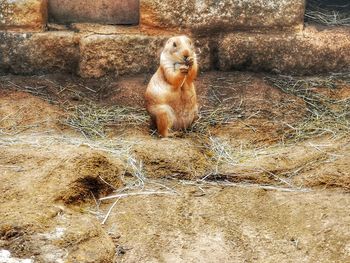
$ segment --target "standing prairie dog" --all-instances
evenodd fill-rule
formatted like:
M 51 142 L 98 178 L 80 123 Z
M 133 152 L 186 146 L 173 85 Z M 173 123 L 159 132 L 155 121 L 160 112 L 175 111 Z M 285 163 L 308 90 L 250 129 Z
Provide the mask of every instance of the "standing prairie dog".
M 169 130 L 176 130 L 185 129 L 189 127 L 197 117 L 198 112 L 198 108 L 195 88 L 193 82 L 197 75 L 198 66 L 193 44 L 190 38 L 186 36 L 177 36 L 169 39 L 166 43 L 160 57 L 160 66 L 149 82 L 145 95 L 147 110 L 152 117 L 152 121 L 156 126 L 160 136 L 165 137 L 169 136 Z

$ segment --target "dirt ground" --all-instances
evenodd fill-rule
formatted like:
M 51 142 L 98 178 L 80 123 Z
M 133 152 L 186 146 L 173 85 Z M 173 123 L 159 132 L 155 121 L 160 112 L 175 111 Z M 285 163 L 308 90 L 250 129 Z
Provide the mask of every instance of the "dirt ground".
M 149 120 L 143 109 L 143 93 L 151 75 L 146 75 L 116 79 L 86 80 L 66 75 L 19 76 L 10 75 L 0 76 L 0 262 L 350 262 L 350 216 L 348 209 L 350 202 L 350 137 L 349 128 L 350 82 L 339 75 L 310 77 L 307 87 L 301 85 L 297 90 L 283 87 L 297 87 L 286 81 L 285 75 L 277 81 L 273 76 L 247 72 L 210 72 L 200 75 L 196 84 L 201 110 L 201 117 L 191 130 L 178 133 L 174 138 L 161 139 L 149 127 Z

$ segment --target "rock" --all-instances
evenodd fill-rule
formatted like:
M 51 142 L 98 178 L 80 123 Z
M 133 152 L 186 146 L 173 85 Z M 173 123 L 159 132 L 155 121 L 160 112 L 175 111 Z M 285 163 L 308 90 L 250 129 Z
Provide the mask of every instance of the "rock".
M 74 24 L 74 28 L 81 32 L 54 31 L 41 33 L 0 32 L 0 72 L 9 72 L 17 74 L 35 74 L 61 72 L 76 73 L 83 77 L 91 77 L 98 78 L 109 74 L 122 75 L 133 75 L 141 73 L 154 73 L 159 64 L 159 57 L 165 41 L 176 33 L 172 32 L 156 30 L 141 30 L 135 27 L 128 28 L 112 27 L 96 27 L 89 25 Z M 261 33 L 251 32 L 223 33 L 213 37 L 193 35 L 201 71 L 215 69 L 226 70 L 242 70 L 265 71 L 278 73 L 283 72 L 302 74 L 307 74 L 327 72 L 348 71 L 350 66 L 350 28 L 337 28 L 319 29 L 308 26 L 301 32 L 270 32 Z M 92 32 L 89 36 L 87 32 Z
M 79 36 L 71 32 L 56 32 L 34 33 L 12 33 L 0 32 L 0 71 L 9 72 L 19 74 L 34 74 L 58 72 L 62 72 L 75 73 L 78 66 L 79 56 Z
M 174 34 L 154 32 L 151 34 L 141 32 L 133 27 L 129 30 L 117 28 L 110 34 L 94 34 L 84 37 L 84 33 L 78 33 L 63 31 L 53 31 L 42 33 L 32 33 L 0 32 L 0 72 L 9 72 L 17 74 L 34 74 L 60 72 L 73 73 L 78 73 L 84 77 L 101 77 L 108 74 L 129 75 L 141 73 L 151 73 L 155 71 L 159 64 L 159 57 L 165 41 Z M 202 70 L 207 70 L 211 68 L 212 60 L 210 49 L 211 46 L 209 38 L 195 38 L 200 68 Z
M 0 30 L 23 31 L 43 31 L 47 22 L 47 0 L 0 0 Z
M 310 27 L 299 33 L 271 34 L 260 34 L 243 32 L 229 34 L 219 41 L 218 56 L 220 70 L 241 70 L 264 71 L 279 73 L 314 74 L 312 73 L 350 71 L 350 30 L 341 28 L 327 29 L 320 31 L 315 28 Z
M 82 39 L 80 49 L 81 55 L 80 68 L 79 72 L 82 77 L 101 77 L 108 74 L 127 75 L 142 73 L 151 73 L 155 72 L 159 65 L 159 59 L 161 51 L 166 40 L 172 36 L 171 34 L 153 35 L 149 35 L 142 33 L 137 34 L 102 35 L 92 35 Z M 207 70 L 211 68 L 211 61 L 209 41 L 207 38 L 196 39 L 197 52 L 199 59 L 200 70 Z
M 140 24 L 152 27 L 174 29 L 182 28 L 183 29 L 188 29 L 194 32 L 213 31 L 231 31 L 237 29 L 292 28 L 301 28 L 303 21 L 305 5 L 305 0 L 299 0 L 294 1 L 286 0 L 257 0 L 253 1 L 247 0 L 231 0 L 233 1 L 221 0 L 216 1 L 210 0 L 187 0 L 183 1 L 167 0 L 142 0 L 140 13 L 141 15 Z
M 199 69 L 199 71 L 206 71 L 212 69 L 213 64 L 215 63 L 213 54 L 215 50 L 214 46 L 217 45 L 209 38 L 204 37 L 206 38 L 196 37 L 198 38 L 194 38 L 194 43 L 196 50 L 197 58 Z
M 92 35 L 82 39 L 81 42 L 81 48 L 80 75 L 84 77 L 100 77 L 110 73 L 120 75 L 133 74 L 145 72 L 154 72 L 158 66 L 159 55 L 164 42 L 169 36 L 158 36 L 132 35 L 126 34 L 124 35 Z
M 93 22 L 97 23 L 120 24 L 138 24 L 139 18 L 139 0 L 130 0 L 126 1 L 122 0 L 102 0 L 98 1 L 92 0 L 49 0 L 49 17 L 51 21 L 62 23 L 81 22 Z

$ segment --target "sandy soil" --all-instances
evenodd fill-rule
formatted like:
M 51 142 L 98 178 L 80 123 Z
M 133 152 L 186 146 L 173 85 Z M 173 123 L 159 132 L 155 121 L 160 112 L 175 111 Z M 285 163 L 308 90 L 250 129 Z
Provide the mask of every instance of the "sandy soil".
M 307 117 L 308 111 L 305 103 L 301 98 L 277 89 L 267 82 L 264 75 L 249 73 L 224 73 L 212 72 L 201 75 L 197 85 L 202 110 L 212 111 L 215 107 L 230 108 L 232 116 L 225 116 L 226 124 L 209 126 L 205 132 L 192 131 L 180 134 L 175 138 L 160 139 L 150 131 L 147 122 L 135 125 L 120 123 L 107 125 L 105 138 L 88 138 L 65 124 L 75 105 L 92 104 L 101 107 L 120 106 L 143 107 L 142 95 L 150 76 L 127 77 L 120 79 L 84 80 L 64 75 L 26 76 L 0 76 L 0 261 L 10 252 L 13 260 L 26 259 L 30 262 L 350 262 L 350 215 L 347 208 L 350 204 L 350 137 L 345 133 L 328 133 L 296 140 L 290 138 L 289 132 Z M 334 89 L 316 86 L 315 91 L 330 97 L 344 100 L 349 98 L 349 85 Z M 107 200 L 98 200 L 111 194 L 118 196 Z

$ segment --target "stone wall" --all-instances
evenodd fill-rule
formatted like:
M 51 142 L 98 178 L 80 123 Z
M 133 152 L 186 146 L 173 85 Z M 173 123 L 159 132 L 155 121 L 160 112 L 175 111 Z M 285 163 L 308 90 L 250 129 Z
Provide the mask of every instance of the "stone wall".
M 54 32 L 32 33 L 0 32 L 0 71 L 5 72 L 9 72 L 17 74 L 35 74 L 55 72 L 63 72 L 76 73 L 78 68 L 80 55 L 79 48 L 79 37 L 73 32 Z
M 292 30 L 299 29 L 303 24 L 303 18 L 305 6 L 305 0 L 186 0 L 182 1 L 172 0 L 140 0 L 140 24 L 150 27 L 179 30 L 189 30 L 193 32 L 203 32 L 245 30 L 260 29 L 277 29 Z M 121 1 L 103 0 L 104 9 L 94 1 L 85 1 L 86 7 L 80 7 L 82 1 L 77 2 L 76 4 L 66 0 L 23 0 L 0 0 L 0 28 L 3 30 L 25 29 L 30 30 L 43 30 L 48 19 L 48 6 L 56 10 L 50 10 L 53 15 L 60 16 L 60 20 L 82 21 L 91 17 L 94 11 L 100 20 L 104 13 L 107 16 L 111 16 L 108 22 L 112 22 L 112 16 L 106 6 L 110 6 L 114 13 L 118 10 L 118 3 L 121 9 L 132 10 L 138 6 L 135 0 L 131 6 L 127 9 Z M 59 7 L 66 4 L 67 8 Z
M 303 24 L 305 5 L 305 0 L 186 0 L 182 1 L 172 0 L 141 0 L 141 19 L 140 23 L 151 27 L 179 29 L 188 29 L 195 33 L 242 30 L 263 29 L 276 29 L 291 30 L 300 29 Z
M 122 27 L 118 26 L 73 24 L 67 28 L 63 25 L 48 27 L 60 31 L 47 31 L 47 2 L 43 0 L 0 0 L 0 72 L 10 72 L 18 74 L 30 74 L 60 72 L 76 73 L 83 77 L 101 77 L 109 74 L 120 75 L 152 72 L 157 68 L 161 49 L 166 39 L 175 34 L 189 34 L 194 38 L 201 70 L 250 70 L 280 73 L 307 74 L 331 71 L 350 71 L 350 28 L 318 28 L 310 26 L 304 28 L 303 17 L 305 4 L 305 0 L 186 0 L 182 1 L 166 0 L 141 0 L 140 10 L 141 14 L 140 25 L 135 27 Z
M 48 4 L 49 14 L 49 21 L 59 23 L 86 22 L 96 23 L 121 24 L 138 24 L 139 18 L 139 0 L 49 0 Z
M 0 30 L 9 31 L 43 31 L 46 25 L 47 21 L 47 0 L 0 0 Z
M 239 70 L 266 71 L 275 73 L 308 74 L 342 71 L 350 71 L 350 28 L 340 28 L 342 29 L 333 28 L 318 30 L 312 27 L 308 27 L 298 33 L 262 34 L 255 34 L 244 32 L 228 34 L 218 41 L 218 46 L 219 52 L 218 54 L 219 70 Z

